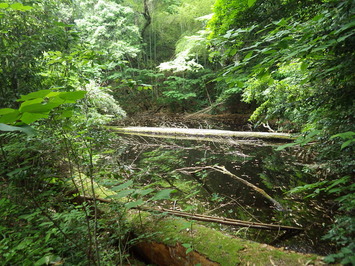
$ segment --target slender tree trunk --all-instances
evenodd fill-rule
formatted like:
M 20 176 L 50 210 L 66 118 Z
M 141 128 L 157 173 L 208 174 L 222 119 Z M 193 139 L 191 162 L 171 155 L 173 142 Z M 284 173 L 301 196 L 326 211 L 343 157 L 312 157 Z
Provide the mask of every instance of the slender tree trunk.
M 142 39 L 144 39 L 144 35 L 146 30 L 151 23 L 151 17 L 149 8 L 148 3 L 149 0 L 144 0 L 144 9 L 143 13 L 142 13 L 145 19 L 146 20 L 144 25 L 141 31 L 141 35 Z

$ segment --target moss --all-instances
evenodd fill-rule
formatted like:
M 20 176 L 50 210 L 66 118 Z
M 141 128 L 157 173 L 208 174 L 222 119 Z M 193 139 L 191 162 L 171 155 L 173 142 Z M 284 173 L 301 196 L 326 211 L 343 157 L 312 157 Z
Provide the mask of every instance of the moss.
M 255 265 L 286 265 L 290 266 L 295 265 L 305 265 L 311 262 L 317 264 L 318 261 L 320 265 L 320 258 L 311 254 L 304 254 L 282 250 L 267 245 L 229 236 L 201 224 L 193 223 L 183 219 L 160 216 L 156 216 L 141 212 L 141 217 L 136 213 L 131 214 L 131 222 L 136 234 L 154 232 L 160 232 L 151 236 L 150 240 L 165 244 L 170 246 L 174 246 L 178 243 L 185 244 L 190 244 L 194 250 L 205 256 L 210 260 L 227 266 L 232 265 L 244 265 L 248 264 Z

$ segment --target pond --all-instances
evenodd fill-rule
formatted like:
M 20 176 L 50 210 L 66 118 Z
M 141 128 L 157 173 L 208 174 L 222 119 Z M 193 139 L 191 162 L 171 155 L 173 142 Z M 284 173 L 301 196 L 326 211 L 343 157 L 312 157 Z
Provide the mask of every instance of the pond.
M 312 182 L 312 155 L 299 148 L 293 148 L 277 151 L 276 148 L 285 143 L 256 140 L 241 140 L 229 138 L 209 140 L 183 140 L 179 139 L 129 135 L 122 135 L 122 152 L 117 160 L 128 169 L 135 181 L 146 187 L 174 188 L 173 199 L 165 202 L 163 207 L 186 211 L 193 213 L 212 215 L 241 220 L 301 227 L 305 230 L 295 236 L 286 236 L 279 232 L 273 232 L 257 229 L 232 227 L 234 226 L 211 225 L 221 230 L 236 236 L 301 252 L 325 255 L 333 250 L 332 246 L 321 238 L 326 232 L 333 219 L 331 209 L 326 198 L 305 199 L 299 195 L 287 192 L 297 186 Z M 255 190 L 229 175 L 209 168 L 216 165 L 224 168 L 236 176 L 245 180 L 263 190 L 282 206 L 281 210 L 269 200 Z

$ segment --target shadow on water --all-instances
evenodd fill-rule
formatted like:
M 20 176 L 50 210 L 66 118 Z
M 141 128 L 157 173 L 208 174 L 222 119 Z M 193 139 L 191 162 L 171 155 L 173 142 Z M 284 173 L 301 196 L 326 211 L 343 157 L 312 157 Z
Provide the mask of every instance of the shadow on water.
M 168 139 L 159 139 L 152 137 L 133 136 L 123 135 L 123 141 L 128 145 L 127 152 L 122 155 L 120 159 L 125 164 L 134 165 L 136 178 L 144 185 L 156 183 L 168 187 L 175 187 L 181 194 L 173 204 L 176 208 L 187 211 L 193 210 L 199 213 L 257 222 L 270 223 L 301 227 L 305 229 L 302 233 L 296 236 L 285 238 L 282 232 L 272 232 L 246 228 L 242 228 L 213 225 L 220 229 L 237 236 L 301 252 L 314 253 L 325 255 L 332 251 L 331 245 L 321 239 L 332 220 L 332 209 L 327 199 L 306 199 L 286 192 L 297 186 L 312 182 L 312 174 L 308 171 L 312 165 L 311 157 L 302 150 L 292 149 L 278 151 L 274 148 L 281 144 L 258 141 L 229 140 L 220 142 Z M 281 204 L 286 209 L 282 211 L 276 209 L 270 201 L 247 186 L 225 174 L 208 169 L 196 171 L 192 174 L 184 174 L 175 170 L 188 167 L 199 169 L 215 165 L 223 166 L 235 175 L 244 179 L 262 189 Z

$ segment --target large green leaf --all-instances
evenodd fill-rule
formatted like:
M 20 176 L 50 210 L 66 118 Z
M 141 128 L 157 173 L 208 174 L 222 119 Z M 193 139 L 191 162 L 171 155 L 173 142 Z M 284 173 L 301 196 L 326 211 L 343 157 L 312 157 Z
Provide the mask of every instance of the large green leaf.
M 26 95 L 22 95 L 17 101 L 26 101 L 38 98 L 43 98 L 47 96 L 49 94 L 53 92 L 50 90 L 38 90 L 40 91 L 33 92 Z
M 32 113 L 24 112 L 20 120 L 25 123 L 28 124 L 30 124 L 34 122 L 43 118 L 47 118 L 49 114 L 43 113 Z
M 59 95 L 60 98 L 67 100 L 78 100 L 83 98 L 87 92 L 85 91 L 75 91 L 73 92 L 64 92 Z
M 9 4 L 5 3 L 0 3 L 0 9 L 5 9 L 9 7 Z
M 331 139 L 335 139 L 333 138 L 339 137 L 343 139 L 350 139 L 355 138 L 355 132 L 351 131 L 347 131 L 349 132 L 345 132 L 334 135 L 329 138 Z
M 0 124 L 0 131 L 5 131 L 9 132 L 14 131 L 18 131 L 23 132 L 30 136 L 35 134 L 35 130 L 31 127 L 26 125 L 27 126 L 20 126 L 22 127 L 16 126 L 12 126 L 1 123 Z
M 155 194 L 151 199 L 152 200 L 157 200 L 170 199 L 170 194 L 176 190 L 173 189 L 166 189 L 162 190 Z
M 13 112 L 9 112 L 5 114 L 1 115 L 0 119 L 0 123 L 10 124 L 16 122 L 18 119 L 20 115 L 20 112 L 18 110 L 14 110 L 13 108 Z M 7 108 L 5 109 L 10 109 L 11 108 Z M 4 110 L 4 109 L 0 109 L 3 110 Z
M 11 9 L 19 11 L 27 11 L 32 9 L 34 8 L 30 6 L 26 6 L 21 3 L 13 3 L 15 4 L 11 4 L 10 7 Z
M 127 188 L 133 184 L 133 181 L 131 180 L 128 181 L 120 185 L 112 187 L 111 190 L 115 191 L 119 191 Z
M 25 110 L 22 109 L 25 108 L 27 106 L 31 106 L 35 104 L 40 104 L 42 103 L 44 99 L 42 98 L 34 98 L 36 99 L 27 100 L 22 103 L 19 109 L 20 112 L 24 112 Z
M 151 188 L 147 188 L 149 189 L 139 190 L 138 190 L 134 193 L 141 196 L 143 196 L 147 195 L 154 191 L 155 190 Z
M 46 104 L 37 103 L 29 105 L 22 107 L 21 105 L 20 110 L 21 112 L 38 113 L 46 113 L 52 111 L 52 110 L 60 105 L 60 103 L 48 103 Z
M 0 115 L 3 115 L 15 112 L 16 110 L 17 112 L 17 110 L 10 108 L 2 108 L 4 109 L 0 109 Z
M 143 204 L 145 202 L 141 199 L 139 199 L 139 200 L 127 203 L 125 205 L 126 208 L 129 209 L 137 207 Z

